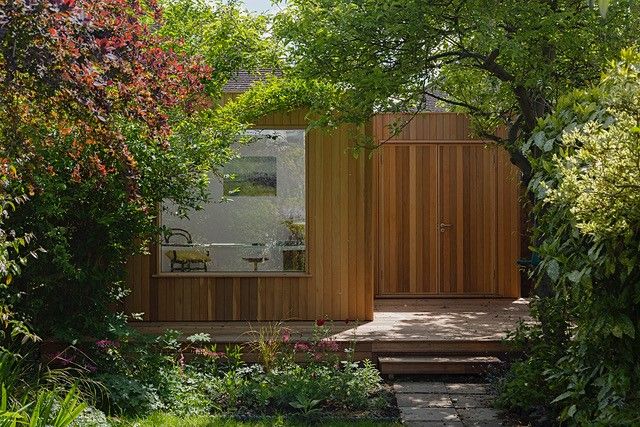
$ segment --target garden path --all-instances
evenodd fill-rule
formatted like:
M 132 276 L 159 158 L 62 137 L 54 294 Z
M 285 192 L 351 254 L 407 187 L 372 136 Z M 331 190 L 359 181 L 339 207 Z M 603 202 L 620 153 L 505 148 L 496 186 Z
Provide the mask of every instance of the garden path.
M 468 383 L 433 381 L 410 382 L 406 381 L 397 381 L 393 384 L 402 420 L 405 425 L 416 427 L 447 426 L 456 427 L 479 426 L 500 426 L 505 424 L 499 417 L 497 411 L 491 407 L 493 397 L 487 385 L 482 383 Z

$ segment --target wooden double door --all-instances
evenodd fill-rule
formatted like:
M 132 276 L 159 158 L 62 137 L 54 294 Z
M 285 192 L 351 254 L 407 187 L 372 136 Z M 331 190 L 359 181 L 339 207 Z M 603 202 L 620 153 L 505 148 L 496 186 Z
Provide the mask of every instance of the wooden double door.
M 514 227 L 517 203 L 504 203 L 503 191 L 514 193 L 512 168 L 501 149 L 476 142 L 462 143 L 443 143 L 413 142 L 409 144 L 390 144 L 381 150 L 378 168 L 378 261 L 377 296 L 436 296 L 513 296 L 519 283 L 498 283 L 516 279 L 514 273 L 518 232 Z

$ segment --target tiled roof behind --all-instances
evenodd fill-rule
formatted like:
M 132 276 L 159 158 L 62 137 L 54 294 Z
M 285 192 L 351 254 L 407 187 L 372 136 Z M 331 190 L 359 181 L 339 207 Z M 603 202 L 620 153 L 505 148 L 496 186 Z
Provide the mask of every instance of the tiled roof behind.
M 269 75 L 280 76 L 283 74 L 278 70 L 266 69 L 261 69 L 253 73 L 250 73 L 246 71 L 240 71 L 225 84 L 223 91 L 227 93 L 240 93 L 248 90 L 253 83 L 257 81 L 264 81 Z

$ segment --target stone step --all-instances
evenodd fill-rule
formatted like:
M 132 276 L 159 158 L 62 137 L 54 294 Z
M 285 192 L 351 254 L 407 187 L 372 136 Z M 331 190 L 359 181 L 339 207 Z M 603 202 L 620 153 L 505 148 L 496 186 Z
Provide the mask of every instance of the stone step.
M 496 357 L 488 356 L 459 356 L 437 357 L 412 357 L 404 356 L 402 357 L 381 357 L 378 359 L 381 373 L 386 375 L 405 374 L 409 375 L 416 374 L 438 375 L 451 374 L 480 374 L 485 372 L 491 367 L 499 366 L 503 362 Z

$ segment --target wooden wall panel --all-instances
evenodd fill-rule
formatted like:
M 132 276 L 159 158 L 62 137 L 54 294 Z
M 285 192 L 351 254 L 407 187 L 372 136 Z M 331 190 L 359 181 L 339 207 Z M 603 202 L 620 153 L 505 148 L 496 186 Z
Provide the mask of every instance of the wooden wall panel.
M 225 276 L 203 273 L 181 274 L 159 274 L 156 252 L 151 249 L 151 255 L 133 257 L 128 264 L 128 280 L 132 291 L 126 303 L 128 312 L 143 312 L 145 321 L 228 321 L 300 319 L 309 320 L 325 317 L 336 319 L 368 320 L 373 318 L 373 304 L 380 271 L 405 292 L 431 293 L 436 283 L 433 275 L 436 240 L 429 238 L 437 212 L 429 187 L 438 177 L 430 144 L 461 144 L 482 147 L 484 142 L 470 138 L 468 121 L 464 115 L 446 113 L 421 114 L 387 144 L 394 146 L 393 153 L 383 160 L 391 165 L 381 185 L 379 173 L 380 151 L 375 152 L 372 161 L 365 154 L 356 159 L 348 153 L 356 128 L 343 127 L 333 132 L 314 130 L 307 133 L 307 225 L 308 275 L 283 274 L 274 276 L 231 275 Z M 514 263 L 520 246 L 517 173 L 504 152 L 498 155 L 496 215 L 499 226 L 495 251 L 497 255 L 497 294 L 516 297 L 519 293 L 519 275 Z M 379 222 L 379 194 L 393 201 L 389 218 L 399 219 L 407 229 L 413 230 L 408 239 L 398 240 Z M 305 112 L 300 110 L 271 115 L 260 120 L 254 126 L 265 128 L 306 127 Z M 365 132 L 379 142 L 390 136 L 387 127 L 397 116 L 383 113 L 358 132 Z M 423 197 L 410 197 L 406 194 L 385 192 L 381 187 L 398 184 Z M 379 259 L 379 248 L 394 244 L 395 259 Z M 469 264 L 463 274 L 476 275 L 477 264 Z M 473 157 L 463 157 L 469 168 L 478 167 Z M 465 232 L 477 229 L 472 219 Z M 408 268 L 403 266 L 402 259 L 414 260 Z M 429 239 L 428 245 L 420 248 L 419 241 Z M 461 289 L 470 292 L 475 289 L 463 284 Z M 475 198 L 463 203 L 477 203 Z
M 383 141 L 390 138 L 390 142 L 407 141 L 423 142 L 440 140 L 441 141 L 467 141 L 474 140 L 480 142 L 482 141 L 472 137 L 468 119 L 465 115 L 456 113 L 426 113 L 415 116 L 411 114 L 383 114 L 377 115 L 374 119 L 375 136 L 378 141 Z M 407 126 L 403 127 L 401 131 L 391 138 L 391 130 L 396 128 L 406 122 L 407 120 L 411 120 Z
M 469 295 L 491 295 L 497 293 L 495 272 L 496 264 L 496 223 L 497 219 L 495 201 L 497 196 L 496 177 L 496 155 L 497 147 L 493 146 L 453 144 L 451 145 L 439 145 L 441 164 L 440 182 L 441 198 L 441 221 L 446 225 L 439 230 L 442 246 L 441 261 L 441 293 L 447 293 Z
M 518 268 L 513 262 L 514 254 L 521 254 L 523 234 L 521 217 L 522 213 L 520 195 L 520 172 L 510 161 L 507 153 L 503 150 L 498 152 L 497 184 L 498 188 L 497 213 L 498 234 L 497 245 L 497 273 L 498 293 L 510 297 L 520 297 L 520 287 L 514 287 L 513 283 L 520 283 L 520 273 Z
M 307 208 L 308 274 L 269 274 L 265 276 L 192 273 L 157 274 L 157 262 L 152 261 L 153 256 L 134 257 L 129 264 L 128 279 L 133 292 L 127 303 L 127 311 L 145 311 L 145 320 L 162 321 L 226 321 L 302 319 L 314 320 L 320 317 L 335 319 L 370 320 L 373 316 L 373 285 L 372 270 L 366 266 L 372 259 L 372 247 L 366 243 L 371 231 L 370 215 L 371 201 L 370 183 L 366 177 L 370 175 L 371 163 L 366 155 L 355 158 L 347 151 L 357 129 L 350 127 L 343 127 L 333 132 L 313 130 L 307 133 Z M 306 127 L 304 110 L 267 116 L 254 125 L 260 128 Z

